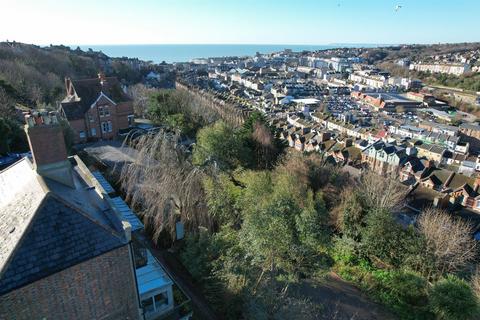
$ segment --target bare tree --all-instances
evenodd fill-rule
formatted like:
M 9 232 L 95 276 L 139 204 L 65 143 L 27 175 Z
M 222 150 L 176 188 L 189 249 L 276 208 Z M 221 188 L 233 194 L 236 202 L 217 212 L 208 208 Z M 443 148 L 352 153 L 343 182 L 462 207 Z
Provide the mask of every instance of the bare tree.
M 477 251 L 477 243 L 472 237 L 473 230 L 471 225 L 467 222 L 453 217 L 447 212 L 443 210 L 432 208 L 427 208 L 420 216 L 418 220 L 418 226 L 421 233 L 425 237 L 427 249 L 426 253 L 434 257 L 433 268 L 440 275 L 457 271 L 464 267 L 475 259 Z
M 391 209 L 395 208 L 401 205 L 404 200 L 407 193 L 406 187 L 396 181 L 393 177 L 389 176 L 384 177 L 371 172 L 368 172 L 361 177 L 358 189 L 359 193 L 363 196 L 368 207 Z
M 171 136 L 163 131 L 155 135 L 145 135 L 139 138 L 136 144 L 138 152 L 134 162 L 123 166 L 121 174 L 121 185 L 132 205 L 139 208 L 147 229 L 153 230 L 153 238 L 158 241 L 161 233 L 166 232 L 175 240 L 175 224 L 179 221 L 183 222 L 187 230 L 196 231 L 200 225 L 211 230 L 213 222 L 208 213 L 202 183 L 204 174 L 200 169 L 192 165 L 186 158 L 183 152 L 177 148 Z
M 128 93 L 133 99 L 133 103 L 134 111 L 136 116 L 144 118 L 147 112 L 149 95 L 155 91 L 155 89 L 151 89 L 142 84 L 136 84 L 128 88 Z
M 258 159 L 260 160 L 263 167 L 267 168 L 271 165 L 273 160 L 275 159 L 275 155 L 277 151 L 274 142 L 274 138 L 271 131 L 263 124 L 257 121 L 254 125 L 252 136 L 253 139 L 257 144 L 256 150 Z

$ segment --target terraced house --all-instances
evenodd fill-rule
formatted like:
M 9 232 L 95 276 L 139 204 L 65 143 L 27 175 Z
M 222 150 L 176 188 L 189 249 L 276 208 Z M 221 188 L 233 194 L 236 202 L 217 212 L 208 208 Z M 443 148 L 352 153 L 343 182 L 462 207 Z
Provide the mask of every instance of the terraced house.
M 134 113 L 132 99 L 126 94 L 117 78 L 113 77 L 106 77 L 101 72 L 97 78 L 75 80 L 68 78 L 65 79 L 66 95 L 60 106 L 60 111 L 63 116 L 69 123 L 75 134 L 75 143 L 84 142 L 94 140 L 107 140 L 115 138 L 121 129 L 125 129 L 133 125 Z

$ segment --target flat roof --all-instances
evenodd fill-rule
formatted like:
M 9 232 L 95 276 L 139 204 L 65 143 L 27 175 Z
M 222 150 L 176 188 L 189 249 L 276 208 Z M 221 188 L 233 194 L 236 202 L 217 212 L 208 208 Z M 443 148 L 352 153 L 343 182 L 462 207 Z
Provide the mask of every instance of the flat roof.
M 305 105 L 312 104 L 316 104 L 320 102 L 320 100 L 313 98 L 305 98 L 303 99 L 293 99 L 292 101 L 299 104 L 307 104 Z
M 374 92 L 372 93 L 364 93 L 367 95 L 375 98 L 379 98 L 380 96 L 387 102 L 403 102 L 420 103 L 420 102 L 410 99 L 408 99 L 405 95 L 394 93 L 380 93 Z

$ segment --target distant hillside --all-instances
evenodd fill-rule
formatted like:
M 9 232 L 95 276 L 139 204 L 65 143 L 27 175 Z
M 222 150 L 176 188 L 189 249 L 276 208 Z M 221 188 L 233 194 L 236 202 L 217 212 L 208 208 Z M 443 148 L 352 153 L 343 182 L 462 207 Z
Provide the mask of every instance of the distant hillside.
M 474 50 L 480 50 L 480 42 L 475 42 L 473 43 L 459 43 L 443 44 L 421 45 L 405 45 L 382 47 L 369 49 L 362 55 L 367 61 L 371 63 L 392 62 L 403 58 L 407 58 L 411 60 L 424 60 L 430 56 L 437 55 L 441 55 L 459 53 L 463 53 Z
M 55 105 L 55 102 L 62 98 L 64 93 L 64 78 L 68 76 L 75 78 L 96 77 L 100 70 L 110 76 L 116 76 L 123 82 L 128 84 L 140 82 L 149 64 L 138 59 L 120 58 L 111 58 L 101 52 L 89 51 L 83 51 L 78 48 L 73 50 L 65 46 L 55 46 L 43 47 L 13 42 L 0 42 L 0 106 L 11 105 L 12 102 L 32 107 L 43 105 Z
M 411 45 L 387 47 L 370 49 L 361 55 L 370 63 L 374 64 L 396 76 L 409 77 L 421 79 L 425 83 L 431 85 L 439 85 L 457 88 L 475 92 L 480 91 L 480 73 L 467 73 L 460 76 L 441 74 L 434 75 L 429 73 L 412 71 L 396 64 L 399 59 L 408 59 L 411 61 L 433 61 L 432 56 L 439 56 L 461 54 L 467 54 L 471 52 L 480 50 L 480 43 L 476 43 L 437 44 L 435 45 Z M 480 61 L 474 57 L 470 63 L 478 65 Z

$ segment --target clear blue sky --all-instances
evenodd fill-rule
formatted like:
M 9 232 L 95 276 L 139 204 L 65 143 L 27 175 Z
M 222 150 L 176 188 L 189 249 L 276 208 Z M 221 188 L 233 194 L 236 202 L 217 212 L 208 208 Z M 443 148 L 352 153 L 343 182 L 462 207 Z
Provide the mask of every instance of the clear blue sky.
M 131 44 L 196 43 L 301 44 L 360 43 L 394 44 L 399 43 L 424 43 L 480 41 L 480 0 L 259 0 L 76 0 L 0 0 L 0 41 L 11 40 L 39 44 Z M 401 9 L 395 11 L 396 5 L 402 5 Z

